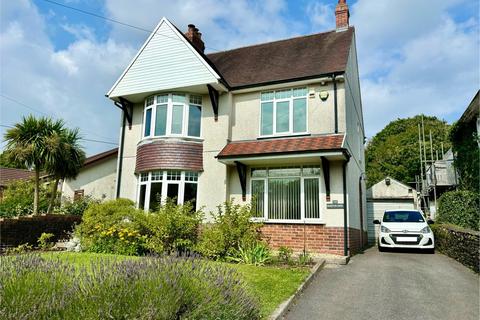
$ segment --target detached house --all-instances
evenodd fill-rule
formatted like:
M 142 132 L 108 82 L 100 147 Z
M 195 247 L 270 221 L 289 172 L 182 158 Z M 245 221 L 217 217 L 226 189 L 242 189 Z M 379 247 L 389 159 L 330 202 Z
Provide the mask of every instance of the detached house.
M 358 72 L 354 28 L 349 26 L 349 11 L 345 0 L 340 0 L 336 9 L 337 30 L 207 54 L 200 31 L 192 24 L 184 34 L 167 19 L 163 18 L 107 95 L 123 111 L 116 183 L 116 196 L 133 200 L 144 210 L 156 209 L 168 196 L 180 203 L 189 201 L 209 212 L 228 199 L 247 204 L 254 199 L 256 219 L 264 221 L 263 235 L 274 248 L 284 245 L 300 252 L 305 246 L 308 251 L 347 255 L 358 250 L 367 240 L 366 206 L 364 172 L 364 129 Z

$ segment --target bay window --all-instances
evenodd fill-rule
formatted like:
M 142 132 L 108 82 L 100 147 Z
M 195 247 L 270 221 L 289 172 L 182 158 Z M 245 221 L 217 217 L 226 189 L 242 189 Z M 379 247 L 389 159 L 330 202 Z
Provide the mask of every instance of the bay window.
M 193 209 L 196 209 L 197 191 L 198 172 L 171 170 L 166 170 L 162 171 L 155 171 L 142 173 L 139 175 L 138 194 L 138 208 L 146 210 L 155 211 L 169 198 L 178 204 L 182 204 L 188 201 L 192 203 Z
M 143 137 L 166 136 L 175 136 L 200 137 L 202 98 L 200 95 L 173 93 L 171 94 L 162 94 L 149 97 L 145 101 L 144 124 Z
M 321 218 L 321 210 L 320 166 L 303 166 L 301 167 L 267 168 L 253 168 L 251 174 L 251 192 L 254 204 L 255 217 L 274 222 L 290 221 L 319 221 Z
M 269 136 L 307 133 L 307 88 L 302 88 L 298 88 L 281 90 L 265 92 L 261 93 L 260 136 Z

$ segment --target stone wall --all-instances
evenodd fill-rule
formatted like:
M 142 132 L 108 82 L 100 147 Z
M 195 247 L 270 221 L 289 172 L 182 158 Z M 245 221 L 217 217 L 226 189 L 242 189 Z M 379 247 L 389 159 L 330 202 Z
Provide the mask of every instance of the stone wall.
M 480 232 L 466 229 L 451 225 L 436 224 L 431 226 L 435 237 L 435 246 L 437 250 L 447 255 L 463 264 L 478 273 L 480 270 Z

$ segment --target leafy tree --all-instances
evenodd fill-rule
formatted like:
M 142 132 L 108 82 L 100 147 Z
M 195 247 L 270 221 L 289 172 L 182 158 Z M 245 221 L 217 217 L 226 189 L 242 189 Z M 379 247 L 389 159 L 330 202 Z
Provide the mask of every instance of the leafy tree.
M 480 194 L 480 174 L 479 170 L 480 166 L 480 148 L 478 147 L 478 143 L 480 136 L 476 129 L 476 121 L 473 120 L 467 123 L 458 122 L 453 125 L 450 132 L 450 137 L 453 147 L 454 154 L 456 155 L 454 164 L 459 173 L 459 185 L 462 190 L 469 190 Z
M 12 217 L 32 214 L 35 184 L 33 180 L 17 180 L 9 182 L 4 191 L 2 199 L 0 201 L 0 217 Z M 47 189 L 45 185 L 40 184 L 39 211 L 45 211 L 48 205 L 47 200 Z
M 85 159 L 85 153 L 79 143 L 80 138 L 78 129 L 71 130 L 67 128 L 63 128 L 60 132 L 54 132 L 51 136 L 46 138 L 46 146 L 49 151 L 47 153 L 47 158 L 46 171 L 51 174 L 54 180 L 51 190 L 50 201 L 47 212 L 51 213 L 53 209 L 57 195 L 59 180 L 68 178 L 71 179 L 77 176 L 82 166 Z
M 5 133 L 6 149 L 9 160 L 18 165 L 33 169 L 35 173 L 34 181 L 35 181 L 33 208 L 33 214 L 38 214 L 39 203 L 40 175 L 41 170 L 45 170 L 56 175 L 65 175 L 65 171 L 71 173 L 79 159 L 72 159 L 73 154 L 72 149 L 78 149 L 78 132 L 65 129 L 63 120 L 54 120 L 45 117 L 37 118 L 31 115 L 24 118 L 12 128 Z M 60 161 L 64 161 L 64 168 L 61 174 L 57 173 L 61 171 L 55 164 L 60 164 Z M 77 150 L 75 156 L 79 158 L 84 157 L 83 151 L 79 152 Z M 68 142 L 74 142 L 74 146 L 70 148 Z
M 418 115 L 412 118 L 400 119 L 391 122 L 382 130 L 373 137 L 366 147 L 366 170 L 368 178 L 368 187 L 381 180 L 388 175 L 404 183 L 415 182 L 415 176 L 420 174 L 420 166 L 418 136 L 418 126 L 422 120 L 422 115 Z M 441 142 L 444 146 L 444 151 L 448 150 L 451 146 L 448 135 L 449 133 L 449 125 L 445 122 L 435 117 L 423 116 L 425 132 L 425 137 L 427 149 L 427 160 L 431 159 L 430 151 L 429 132 L 432 131 L 433 150 L 434 158 L 437 150 L 441 155 Z
M 7 168 L 24 168 L 24 166 L 20 166 L 11 160 L 8 155 L 7 152 L 4 152 L 0 153 L 0 167 Z

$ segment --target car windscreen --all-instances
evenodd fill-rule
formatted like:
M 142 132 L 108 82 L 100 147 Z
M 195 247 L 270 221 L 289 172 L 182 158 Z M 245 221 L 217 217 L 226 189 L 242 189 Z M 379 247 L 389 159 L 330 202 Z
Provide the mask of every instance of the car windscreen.
M 420 212 L 416 211 L 388 211 L 390 212 L 385 212 L 383 218 L 383 222 L 424 222 L 424 220 Z

